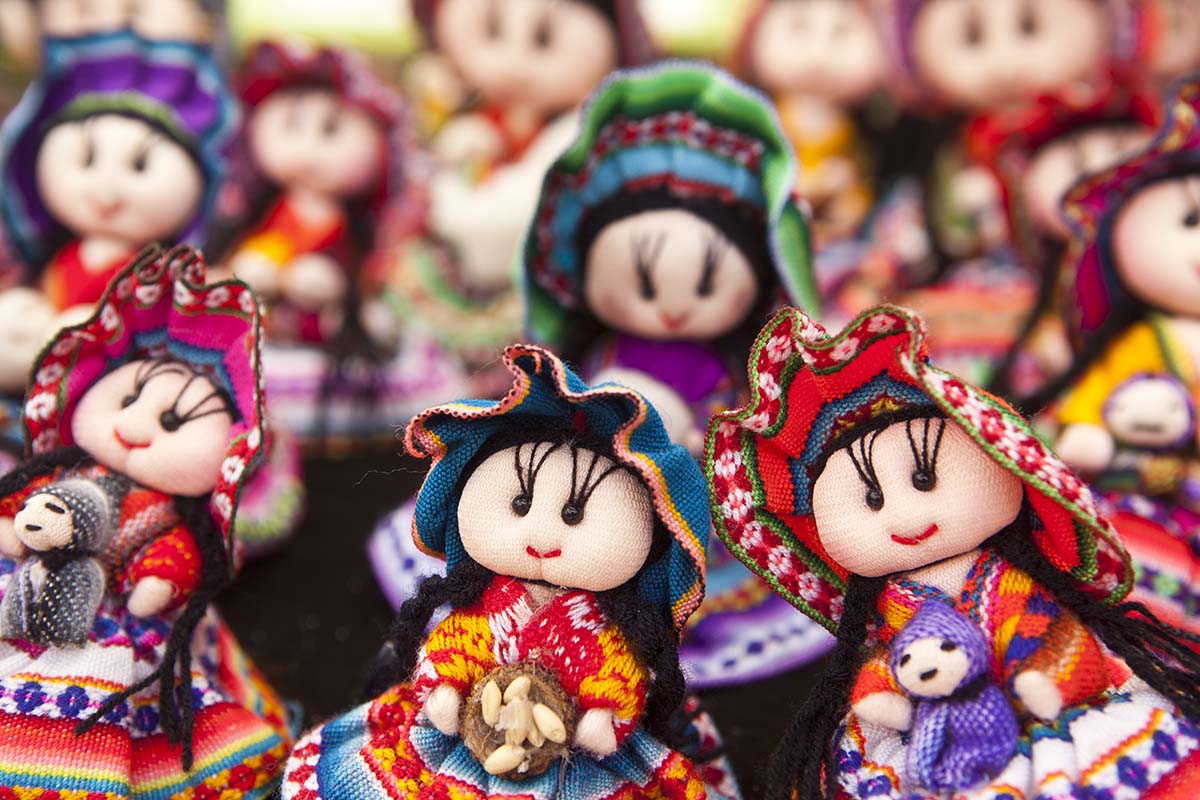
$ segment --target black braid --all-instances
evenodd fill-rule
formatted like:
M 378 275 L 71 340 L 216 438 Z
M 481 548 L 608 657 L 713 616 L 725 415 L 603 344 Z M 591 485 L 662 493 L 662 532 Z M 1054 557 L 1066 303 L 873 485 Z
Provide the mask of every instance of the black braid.
M 836 760 L 834 754 L 834 739 L 839 725 L 849 708 L 851 688 L 862 664 L 869 631 L 868 624 L 874 617 L 878 600 L 889 577 L 869 578 L 851 575 L 849 579 L 835 648 L 827 660 L 825 669 L 771 756 L 767 771 L 765 797 L 769 800 L 790 800 L 794 797 L 804 798 L 833 797 L 836 790 Z M 829 783 L 826 791 L 822 789 L 823 772 Z
M 1128 601 L 1115 605 L 1105 605 L 1079 587 L 1073 579 L 1053 566 L 1038 549 L 1029 535 L 1009 535 L 1006 530 L 991 538 L 986 545 L 1016 568 L 1030 575 L 1035 583 L 1044 587 L 1112 651 L 1125 660 L 1131 669 L 1153 689 L 1178 706 L 1185 715 L 1194 719 L 1200 718 L 1200 654 L 1188 644 L 1200 642 L 1200 637 L 1161 622 L 1141 603 Z M 1021 517 L 1028 523 L 1028 514 Z
M 81 448 L 77 446 L 55 448 L 48 452 L 31 456 L 23 461 L 12 470 L 0 478 L 0 497 L 8 497 L 23 490 L 35 479 L 49 475 L 60 469 L 73 469 L 92 462 L 92 458 Z
M 422 581 L 417 593 L 402 605 L 380 652 L 375 658 L 361 696 L 364 702 L 374 699 L 393 686 L 409 679 L 416 665 L 418 653 L 425 640 L 427 627 L 435 611 L 446 603 L 456 610 L 478 602 L 495 577 L 494 573 L 467 557 L 445 576 L 429 576 Z
M 192 701 L 191 642 L 212 601 L 228 582 L 228 569 L 224 538 L 212 519 L 207 498 L 174 498 L 183 523 L 194 536 L 202 558 L 202 579 L 173 626 L 160 664 L 152 673 L 128 688 L 110 695 L 99 708 L 76 726 L 76 735 L 83 735 L 137 693 L 158 682 L 160 723 L 170 742 L 182 745 L 181 761 L 185 771 L 190 771 L 193 764 L 194 709 Z
M 676 749 L 682 745 L 673 717 L 684 701 L 686 684 L 679 660 L 677 635 L 669 619 L 649 601 L 636 591 L 636 579 L 617 589 L 597 594 L 597 602 L 602 612 L 623 634 L 646 669 L 651 680 L 643 725 L 647 732 L 669 746 Z

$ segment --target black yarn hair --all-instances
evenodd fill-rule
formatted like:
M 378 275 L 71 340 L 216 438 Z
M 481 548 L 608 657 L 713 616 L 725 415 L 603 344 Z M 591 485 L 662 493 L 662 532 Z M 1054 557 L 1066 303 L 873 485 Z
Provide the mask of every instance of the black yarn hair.
M 651 684 L 643 722 L 648 733 L 671 745 L 680 735 L 673 717 L 685 698 L 685 681 L 679 661 L 678 638 L 669 614 L 655 607 L 636 590 L 640 573 L 620 587 L 595 593 L 600 610 L 627 639 L 639 660 L 647 669 Z M 411 678 L 430 620 L 437 609 L 446 604 L 455 610 L 477 604 L 497 574 L 465 555 L 445 576 L 425 577 L 416 594 L 403 604 L 374 662 L 361 695 L 363 701 L 374 699 L 391 687 Z M 612 446 L 597 437 L 554 424 L 549 428 L 529 427 L 499 434 L 489 439 L 464 469 L 455 490 L 456 498 L 474 469 L 492 454 L 521 443 L 563 442 L 612 456 Z M 656 519 L 653 543 L 642 569 L 656 562 L 670 545 L 670 536 L 662 522 Z
M 127 702 L 130 697 L 157 683 L 159 687 L 158 707 L 161 725 L 170 743 L 181 745 L 181 761 L 185 771 L 190 771 L 194 763 L 193 740 L 195 713 L 192 700 L 191 644 L 197 627 L 203 619 L 209 605 L 228 581 L 227 556 L 223 537 L 212 519 L 208 506 L 209 496 L 197 498 L 173 497 L 175 506 L 184 524 L 192 532 L 201 554 L 201 581 L 172 627 L 160 665 L 146 677 L 124 690 L 111 694 L 95 711 L 76 725 L 75 734 L 81 737 Z M 78 468 L 95 461 L 80 447 L 72 446 L 34 455 L 0 479 L 0 496 L 12 495 L 29 485 L 36 478 L 51 475 L 57 470 Z
M 721 340 L 730 352 L 743 352 L 748 350 L 762 323 L 778 299 L 780 284 L 770 246 L 767 220 L 760 209 L 721 198 L 683 195 L 662 186 L 638 191 L 622 190 L 585 213 L 574 242 L 582 264 L 587 265 L 587 256 L 601 232 L 614 223 L 645 212 L 670 209 L 686 211 L 706 221 L 724 236 L 748 261 L 757 279 L 758 297 L 752 309 L 735 329 Z M 557 344 L 561 356 L 570 363 L 580 363 L 606 327 L 585 307 L 565 341 Z
M 1032 536 L 1035 513 L 1026 500 L 1016 518 L 981 545 L 1025 573 L 1079 619 L 1108 649 L 1125 660 L 1135 674 L 1191 718 L 1200 717 L 1200 653 L 1188 645 L 1200 643 L 1200 637 L 1160 622 L 1142 603 L 1128 601 L 1109 606 L 1086 592 L 1074 579 L 1059 570 L 1038 550 Z M 838 791 L 836 750 L 841 722 L 849 710 L 851 689 L 864 661 L 880 595 L 891 576 L 871 578 L 851 574 L 848 580 L 835 648 L 826 661 L 826 667 L 771 756 L 767 767 L 766 800 L 791 800 L 834 799 Z M 863 436 L 878 427 L 861 430 Z

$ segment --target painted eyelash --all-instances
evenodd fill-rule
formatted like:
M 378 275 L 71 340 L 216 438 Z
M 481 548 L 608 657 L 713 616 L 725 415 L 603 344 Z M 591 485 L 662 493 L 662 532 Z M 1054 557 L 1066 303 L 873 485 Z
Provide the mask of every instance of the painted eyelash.
M 708 297 L 712 292 L 716 269 L 723 260 L 731 245 L 730 241 L 723 236 L 718 231 L 712 230 L 706 242 L 703 263 L 703 271 L 700 283 L 697 287 L 697 294 L 702 297 Z
M 189 369 L 180 363 L 162 359 L 156 359 L 139 365 L 134 382 L 134 392 L 123 399 L 122 405 L 127 406 L 136 401 L 150 380 L 163 374 L 178 374 L 187 376 L 187 380 L 168 409 L 160 415 L 160 423 L 167 431 L 173 431 L 192 421 L 221 413 L 234 414 L 229 400 L 221 390 L 215 389 L 198 401 L 188 411 L 179 414 L 178 405 L 194 381 L 205 377 L 200 373 Z M 220 402 L 220 407 L 201 412 L 199 410 L 214 399 Z
M 871 509 L 878 511 L 883 507 L 884 498 L 880 482 L 873 464 L 873 450 L 875 442 L 882 430 L 875 430 L 849 444 L 846 449 L 857 472 L 860 479 L 867 487 L 866 502 Z M 856 445 L 859 452 L 855 453 Z
M 569 524 L 577 524 L 582 520 L 585 507 L 595 490 L 608 476 L 621 469 L 621 464 L 613 463 L 602 472 L 594 477 L 595 469 L 602 456 L 597 451 L 590 451 L 591 459 L 581 485 L 579 481 L 579 447 L 571 445 L 572 461 L 572 483 L 570 495 L 561 512 L 563 521 Z
M 913 431 L 914 420 L 906 420 L 906 433 L 916 467 L 912 477 L 913 486 L 920 491 L 931 491 L 936 484 L 937 461 L 947 421 L 943 418 L 936 420 L 937 427 L 936 436 L 930 449 L 930 431 L 932 420 L 926 416 L 923 421 L 923 429 L 921 433 L 921 446 L 919 451 Z
M 523 461 L 522 454 L 524 444 L 517 446 L 514 451 L 514 468 L 516 472 L 520 489 L 519 498 L 531 498 L 537 477 L 547 458 L 562 445 L 546 442 L 534 442 L 530 447 L 527 457 Z M 547 449 L 539 455 L 539 448 L 544 445 L 548 445 Z
M 656 293 L 652 278 L 652 269 L 661 255 L 665 245 L 667 234 L 661 231 L 655 234 L 634 233 L 631 239 L 631 247 L 635 266 L 638 276 L 640 293 L 644 299 L 653 299 Z

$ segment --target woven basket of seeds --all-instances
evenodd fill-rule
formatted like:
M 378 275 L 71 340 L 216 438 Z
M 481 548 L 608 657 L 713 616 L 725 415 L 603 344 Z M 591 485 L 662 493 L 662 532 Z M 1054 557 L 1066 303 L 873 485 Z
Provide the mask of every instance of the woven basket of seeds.
M 576 709 L 573 701 L 561 686 L 555 673 L 531 661 L 496 668 L 476 683 L 461 712 L 460 729 L 463 741 L 489 774 L 512 780 L 519 780 L 540 775 L 568 753 L 576 721 Z

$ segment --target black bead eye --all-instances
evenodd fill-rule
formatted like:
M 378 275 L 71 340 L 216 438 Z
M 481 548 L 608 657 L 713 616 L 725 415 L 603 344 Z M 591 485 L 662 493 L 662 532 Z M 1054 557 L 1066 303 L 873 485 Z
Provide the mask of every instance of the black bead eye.
M 936 476 L 933 472 L 926 470 L 915 470 L 912 475 L 912 486 L 919 491 L 926 492 L 932 491 L 936 485 Z
M 906 653 L 900 658 L 899 662 L 900 666 L 905 666 L 911 659 L 911 654 Z
M 166 410 L 160 416 L 160 424 L 163 429 L 168 432 L 173 432 L 179 429 L 184 422 L 174 410 Z
M 1185 227 L 1194 228 L 1200 225 L 1200 209 L 1196 209 L 1187 213 L 1182 219 L 1182 223 Z
M 958 649 L 958 646 L 953 642 L 948 640 L 944 640 L 940 646 L 940 650 L 944 652 L 952 652 Z
M 532 498 L 525 494 L 515 496 L 511 503 L 511 507 L 514 513 L 522 517 L 528 514 L 532 505 Z
M 973 47 L 979 46 L 983 42 L 984 36 L 984 23 L 980 16 L 976 11 L 972 10 L 968 14 L 964 31 L 964 38 L 967 45 Z
M 870 509 L 877 511 L 883 507 L 884 503 L 884 496 L 881 489 L 877 487 L 870 487 L 866 493 L 865 502 Z
M 561 517 L 564 522 L 569 525 L 577 525 L 583 520 L 583 510 L 578 506 L 569 502 L 563 506 L 561 513 Z
M 135 403 L 137 399 L 137 395 L 128 395 L 121 399 L 121 408 L 127 408 Z

